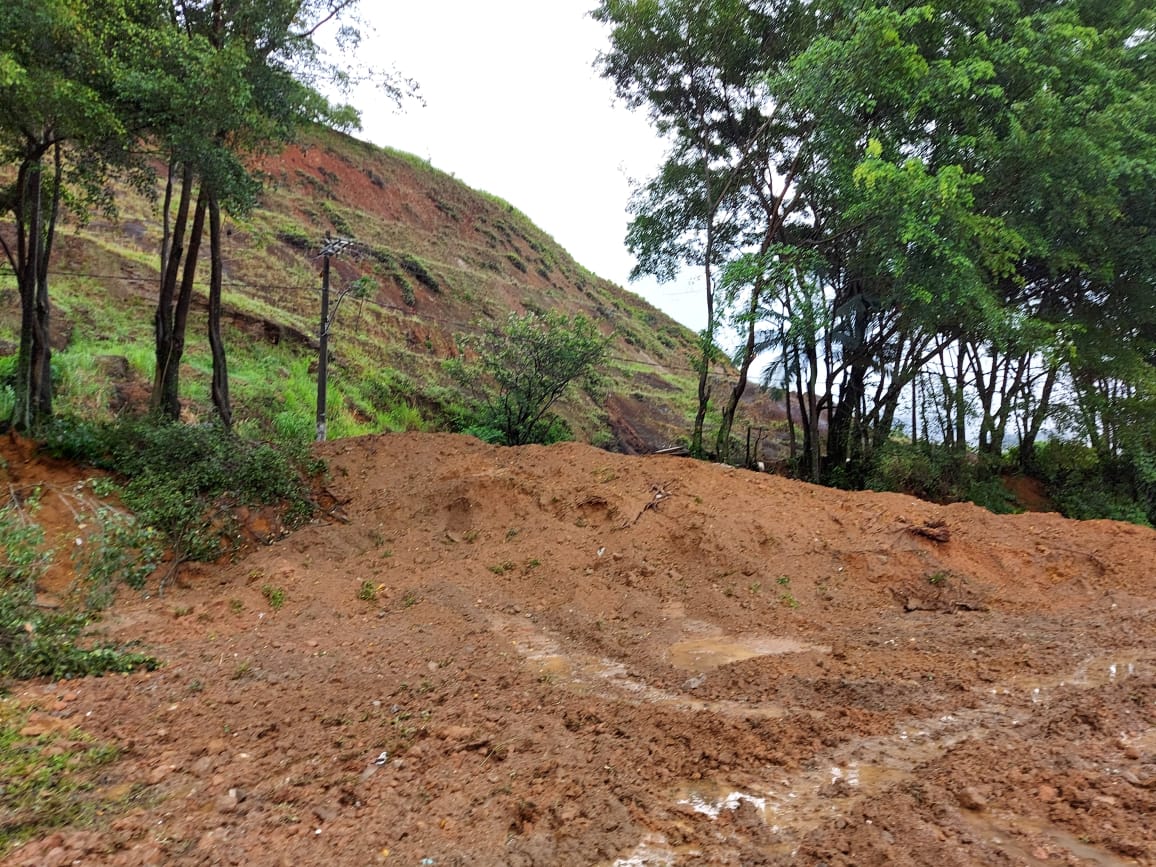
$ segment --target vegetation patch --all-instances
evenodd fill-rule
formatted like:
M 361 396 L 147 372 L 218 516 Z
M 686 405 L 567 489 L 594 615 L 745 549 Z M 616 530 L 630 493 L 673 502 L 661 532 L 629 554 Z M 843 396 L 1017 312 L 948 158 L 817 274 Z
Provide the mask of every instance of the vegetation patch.
M 100 789 L 99 782 L 101 771 L 117 759 L 118 751 L 114 746 L 98 742 L 79 730 L 71 728 L 56 718 L 30 712 L 9 698 L 0 701 L 0 830 L 0 857 L 20 843 L 42 836 L 53 829 L 67 827 L 91 827 L 112 813 L 125 809 L 140 792 L 140 787 L 133 786 L 111 789 Z

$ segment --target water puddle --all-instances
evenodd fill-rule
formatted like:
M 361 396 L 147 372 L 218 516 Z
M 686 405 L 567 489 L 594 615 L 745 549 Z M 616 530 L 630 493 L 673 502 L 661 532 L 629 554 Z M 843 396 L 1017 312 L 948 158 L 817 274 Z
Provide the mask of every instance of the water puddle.
M 645 836 L 639 845 L 628 856 L 612 861 L 612 867 L 674 867 L 680 855 L 688 857 L 701 855 L 700 851 L 692 847 L 673 847 L 663 834 L 652 833 Z
M 1084 842 L 1075 836 L 1045 821 L 1003 813 L 993 814 L 989 813 L 961 812 L 956 817 L 984 842 L 1012 857 L 1030 864 L 1046 864 L 1056 852 L 1068 854 L 1098 867 L 1135 867 L 1136 862 L 1124 859 L 1107 851 Z
M 754 638 L 742 639 L 724 636 L 683 641 L 672 645 L 670 649 L 670 662 L 674 667 L 698 673 L 704 673 L 728 664 L 762 656 L 816 651 L 828 653 L 831 648 L 812 645 L 786 638 Z
M 490 620 L 495 633 L 506 636 L 512 647 L 544 679 L 559 680 L 580 691 L 584 689 L 603 696 L 609 686 L 624 699 L 671 707 L 690 712 L 704 712 L 750 719 L 780 718 L 794 714 L 805 714 L 817 719 L 825 715 L 821 712 L 805 708 L 797 708 L 766 702 L 697 699 L 682 693 L 654 687 L 638 676 L 631 674 L 623 663 L 574 650 L 564 651 L 560 642 L 527 619 L 494 614 Z M 822 649 L 807 647 L 790 642 L 806 649 Z
M 1156 667 L 1150 658 L 1139 655 L 1110 654 L 1093 656 L 1083 660 L 1071 674 L 1060 676 L 1016 676 L 1006 685 L 991 689 L 992 694 L 1007 695 L 1027 691 L 1033 703 L 1039 703 L 1047 699 L 1048 693 L 1060 688 L 1090 689 L 1125 682 L 1137 676 L 1151 676 Z

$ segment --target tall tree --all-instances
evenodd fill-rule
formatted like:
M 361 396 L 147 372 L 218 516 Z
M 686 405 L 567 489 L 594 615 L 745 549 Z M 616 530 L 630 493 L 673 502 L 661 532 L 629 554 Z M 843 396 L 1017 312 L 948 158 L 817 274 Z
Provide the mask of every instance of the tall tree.
M 332 105 L 312 85 L 323 77 L 351 78 L 348 71 L 330 65 L 314 38 L 321 26 L 347 18 L 358 4 L 353 0 L 185 0 L 171 4 L 167 26 L 153 38 L 167 49 L 149 75 L 142 104 L 168 160 L 159 294 L 155 317 L 157 366 L 153 390 L 153 408 L 172 419 L 179 415 L 179 370 L 200 246 L 207 219 L 210 263 L 208 337 L 213 360 L 212 400 L 220 420 L 228 426 L 232 420 L 221 312 L 224 265 L 221 213 L 243 214 L 255 203 L 260 186 L 247 167 L 253 155 L 277 148 L 289 141 L 302 124 L 320 121 L 344 128 L 356 125 L 357 113 L 348 107 Z M 389 97 L 399 101 L 412 84 L 370 71 Z M 341 31 L 345 38 L 356 39 L 356 28 L 346 21 Z
M 52 414 L 51 347 L 51 308 L 49 294 L 49 265 L 67 186 L 72 188 L 71 206 L 80 217 L 88 206 L 103 200 L 102 180 L 105 167 L 118 156 L 125 132 L 115 103 L 115 84 L 118 73 L 115 45 L 124 35 L 128 9 L 114 0 L 83 2 L 59 0 L 11 0 L 0 6 L 0 75 L 6 82 L 0 106 L 0 162 L 15 168 L 14 178 L 0 192 L 0 213 L 12 216 L 0 235 L 0 247 L 16 276 L 21 306 L 21 328 L 17 363 L 14 426 L 30 431 Z
M 703 454 L 703 427 L 710 399 L 709 373 L 717 354 L 716 267 L 743 242 L 746 210 L 754 203 L 743 189 L 753 174 L 744 169 L 766 127 L 760 108 L 767 94 L 759 74 L 766 44 L 773 43 L 772 14 L 806 6 L 803 2 L 746 3 L 739 0 L 604 0 L 592 15 L 611 27 L 611 49 L 600 58 L 603 75 L 614 82 L 617 93 L 631 108 L 646 108 L 658 130 L 672 142 L 669 158 L 653 180 L 637 191 L 627 243 L 639 260 L 634 275 L 653 274 L 661 280 L 673 278 L 681 263 L 702 268 L 707 320 L 698 361 L 698 406 L 692 432 L 691 452 Z

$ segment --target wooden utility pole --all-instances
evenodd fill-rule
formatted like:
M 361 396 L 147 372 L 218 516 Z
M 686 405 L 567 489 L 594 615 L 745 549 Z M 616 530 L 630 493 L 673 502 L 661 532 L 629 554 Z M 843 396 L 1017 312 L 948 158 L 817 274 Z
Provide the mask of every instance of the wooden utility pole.
M 327 396 L 328 336 L 331 323 L 329 308 L 330 282 L 330 259 L 355 243 L 352 239 L 340 238 L 331 238 L 327 236 L 320 254 L 323 258 L 319 339 L 318 382 L 316 412 L 316 442 L 325 442 L 327 435 Z

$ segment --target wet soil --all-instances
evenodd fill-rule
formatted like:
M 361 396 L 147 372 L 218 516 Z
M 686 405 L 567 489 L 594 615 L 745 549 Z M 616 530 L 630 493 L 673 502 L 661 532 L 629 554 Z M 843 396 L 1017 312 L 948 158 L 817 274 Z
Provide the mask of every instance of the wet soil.
M 341 865 L 1156 865 L 1156 532 L 1120 523 L 1069 521 L 1051 513 L 998 517 L 972 506 L 936 506 L 899 495 L 841 492 L 676 457 L 624 457 L 573 444 L 505 450 L 449 435 L 404 434 L 328 443 L 328 511 L 319 520 L 232 564 L 186 570 L 163 595 L 123 594 L 103 625 L 114 638 L 141 641 L 165 663 L 157 672 L 18 687 L 18 700 L 123 750 L 101 785 L 134 794 L 126 810 L 96 828 L 68 829 L 12 852 L 4 864 Z M 42 472 L 34 457 L 11 456 L 11 473 Z

